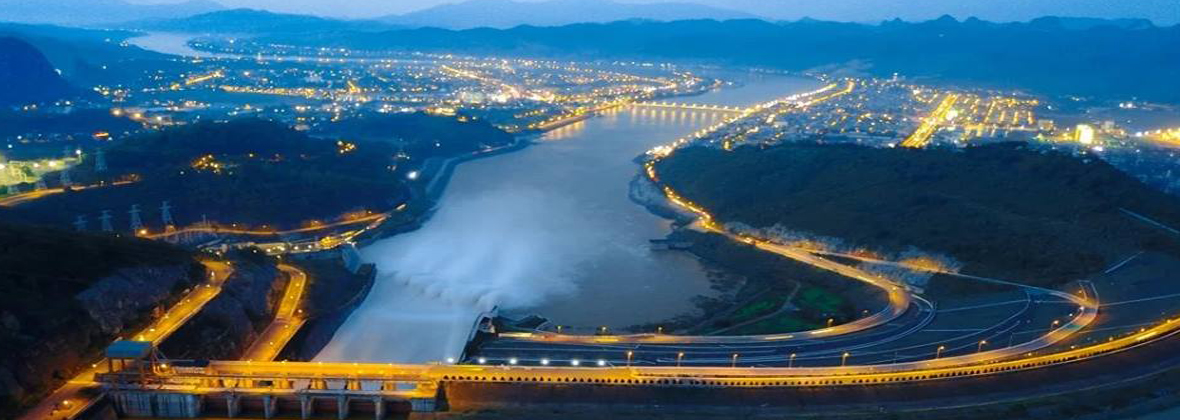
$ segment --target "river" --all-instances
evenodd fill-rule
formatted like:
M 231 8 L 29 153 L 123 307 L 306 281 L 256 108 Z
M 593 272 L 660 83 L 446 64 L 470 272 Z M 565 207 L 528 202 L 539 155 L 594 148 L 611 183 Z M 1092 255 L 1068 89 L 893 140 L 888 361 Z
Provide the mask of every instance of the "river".
M 364 259 L 377 265 L 380 275 L 368 298 L 343 325 L 316 360 L 333 361 L 417 362 L 436 361 L 458 356 L 478 314 L 497 306 L 507 315 L 539 314 L 559 324 L 591 329 L 600 326 L 615 328 L 664 320 L 696 309 L 691 298 L 715 293 L 704 267 L 688 253 L 650 250 L 648 240 L 667 235 L 670 224 L 628 199 L 629 182 L 639 171 L 632 159 L 645 151 L 723 119 L 716 113 L 645 109 L 622 109 L 549 132 L 525 150 L 459 164 L 439 204 L 437 213 L 418 230 L 382 240 L 360 250 Z M 740 73 L 727 76 L 740 78 L 741 86 L 681 100 L 722 105 L 750 105 L 819 87 L 819 83 L 809 79 Z
M 496 306 L 509 317 L 537 314 L 575 330 L 589 331 L 600 326 L 614 328 L 656 322 L 697 310 L 691 299 L 715 294 L 708 273 L 693 256 L 682 252 L 650 250 L 649 240 L 666 236 L 670 224 L 628 199 L 629 183 L 640 169 L 633 159 L 652 147 L 663 144 L 719 121 L 725 116 L 711 112 L 626 108 L 547 132 L 535 144 L 520 151 L 462 163 L 456 169 L 433 215 L 420 229 L 375 242 L 360 251 L 364 260 L 377 264 L 379 276 L 367 299 L 353 312 L 316 359 L 324 361 L 423 362 L 458 357 L 478 315 Z M 821 85 L 813 79 L 727 71 L 716 76 L 740 83 L 736 86 L 677 101 L 708 104 L 746 106 L 814 89 Z M 128 41 L 145 49 L 177 55 L 210 56 L 187 47 L 188 35 L 154 33 Z

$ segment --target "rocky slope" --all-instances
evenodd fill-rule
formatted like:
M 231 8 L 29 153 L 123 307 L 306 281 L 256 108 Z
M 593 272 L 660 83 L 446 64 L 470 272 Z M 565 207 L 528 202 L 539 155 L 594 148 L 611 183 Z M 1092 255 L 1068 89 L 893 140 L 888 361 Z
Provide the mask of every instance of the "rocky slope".
M 161 344 L 160 349 L 167 357 L 182 359 L 239 359 L 272 320 L 287 283 L 287 278 L 278 271 L 273 262 L 261 259 L 234 259 L 234 273 L 226 281 L 220 294 L 207 304 L 199 313 Z

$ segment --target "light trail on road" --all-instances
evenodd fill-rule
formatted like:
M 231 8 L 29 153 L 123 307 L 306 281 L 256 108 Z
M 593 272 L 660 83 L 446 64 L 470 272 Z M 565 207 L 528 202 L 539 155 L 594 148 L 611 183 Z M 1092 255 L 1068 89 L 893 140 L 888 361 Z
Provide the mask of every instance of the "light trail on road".
M 283 296 L 276 310 L 275 317 L 264 332 L 257 337 L 241 359 L 252 361 L 270 361 L 276 357 L 306 321 L 299 306 L 307 285 L 307 276 L 305 272 L 297 267 L 287 264 L 279 264 L 278 268 L 287 276 L 289 280 Z

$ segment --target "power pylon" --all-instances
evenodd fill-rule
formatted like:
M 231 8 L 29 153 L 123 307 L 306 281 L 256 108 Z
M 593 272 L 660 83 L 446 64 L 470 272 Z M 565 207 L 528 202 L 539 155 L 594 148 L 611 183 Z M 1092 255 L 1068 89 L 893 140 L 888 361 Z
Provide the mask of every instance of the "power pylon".
M 95 155 L 95 172 L 105 172 L 107 169 L 107 165 L 105 157 L 105 151 L 101 148 L 97 148 Z
M 63 188 L 67 188 L 72 185 L 72 181 L 70 177 L 68 168 L 65 168 L 60 171 L 60 183 Z
M 143 227 L 142 221 L 140 215 L 141 211 L 138 204 L 133 204 L 128 212 L 130 216 L 130 227 L 133 233 L 137 234 Z
M 102 210 L 101 214 L 99 218 L 101 221 L 101 228 L 103 232 L 113 232 L 113 227 L 111 221 L 112 217 L 109 210 Z
M 162 221 L 166 231 L 171 232 L 175 230 L 176 228 L 171 212 L 172 207 L 170 205 L 169 201 L 163 201 L 162 205 L 160 208 Z

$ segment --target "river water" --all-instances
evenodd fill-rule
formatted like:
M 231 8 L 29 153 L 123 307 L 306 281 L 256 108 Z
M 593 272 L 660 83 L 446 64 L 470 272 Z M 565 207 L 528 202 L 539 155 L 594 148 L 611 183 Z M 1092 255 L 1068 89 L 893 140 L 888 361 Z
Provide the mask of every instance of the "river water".
M 621 327 L 664 320 L 693 310 L 692 297 L 713 294 L 707 273 L 696 259 L 687 253 L 650 250 L 648 240 L 667 235 L 669 224 L 628 199 L 628 183 L 639 171 L 632 159 L 652 147 L 667 142 L 719 121 L 724 116 L 714 113 L 645 109 L 623 109 L 549 132 L 537 144 L 520 151 L 459 164 L 439 204 L 437 213 L 418 230 L 382 240 L 360 250 L 364 259 L 377 265 L 380 276 L 367 299 L 347 320 L 316 360 L 330 361 L 418 362 L 439 361 L 458 356 L 479 313 L 498 306 L 505 315 L 539 314 L 559 324 L 591 329 L 598 326 Z M 750 105 L 819 87 L 813 79 L 743 74 L 727 74 L 739 78 L 742 86 L 680 100 L 723 105 Z
M 316 360 L 329 361 L 413 362 L 439 361 L 459 355 L 478 315 L 495 307 L 507 315 L 538 314 L 574 330 L 590 331 L 599 326 L 617 328 L 660 321 L 696 310 L 691 298 L 714 294 L 708 274 L 699 262 L 688 253 L 650 250 L 648 240 L 666 236 L 670 225 L 628 198 L 629 183 L 640 168 L 632 159 L 650 149 L 722 120 L 724 115 L 710 112 L 631 108 L 622 109 L 545 133 L 534 145 L 519 151 L 463 163 L 457 167 L 433 215 L 420 229 L 382 240 L 360 250 L 364 260 L 377 264 L 379 276 L 366 300 L 351 314 Z M 739 85 L 678 101 L 722 105 L 748 106 L 820 87 L 814 79 L 731 72 L 715 75 Z M 210 56 L 187 47 L 191 35 L 155 33 L 128 41 L 147 50 L 187 56 Z

